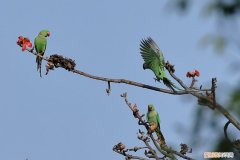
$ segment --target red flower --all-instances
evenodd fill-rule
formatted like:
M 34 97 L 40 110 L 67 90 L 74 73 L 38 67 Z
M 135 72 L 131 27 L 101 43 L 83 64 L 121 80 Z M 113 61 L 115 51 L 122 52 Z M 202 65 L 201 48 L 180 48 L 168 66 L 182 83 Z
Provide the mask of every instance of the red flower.
M 196 76 L 199 77 L 200 76 L 200 72 L 198 70 L 194 70 Z
M 18 39 L 17 43 L 20 47 L 21 46 L 24 38 L 23 36 L 19 36 Z
M 28 38 L 21 36 L 19 36 L 18 39 L 17 44 L 22 47 L 22 51 L 24 51 L 28 48 L 26 47 L 31 48 L 32 48 L 32 44 Z
M 200 76 L 200 72 L 197 70 L 193 70 L 195 71 L 187 72 L 186 76 L 190 78 L 192 77 L 193 79 L 195 76 L 199 77 Z

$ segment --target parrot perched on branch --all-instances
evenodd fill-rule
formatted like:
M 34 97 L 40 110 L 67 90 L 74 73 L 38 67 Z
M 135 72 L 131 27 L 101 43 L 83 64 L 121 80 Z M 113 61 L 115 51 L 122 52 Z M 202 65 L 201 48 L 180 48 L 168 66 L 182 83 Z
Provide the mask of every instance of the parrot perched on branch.
M 163 135 L 160 129 L 160 118 L 158 112 L 156 112 L 154 106 L 151 104 L 149 104 L 148 107 L 148 111 L 146 116 L 147 118 L 147 122 L 149 123 L 150 127 L 150 129 L 154 129 L 154 131 L 155 131 L 160 142 L 160 145 L 166 145 L 164 136 Z
M 45 29 L 45 30 L 40 31 L 37 37 L 35 38 L 34 43 L 35 49 L 38 54 L 43 56 L 45 52 L 47 44 L 47 38 L 45 38 L 50 36 L 50 32 L 49 31 Z M 41 74 L 41 68 L 42 58 L 38 56 L 37 56 L 36 60 L 37 66 L 37 71 L 38 69 L 40 73 L 40 77 L 42 77 Z
M 166 77 L 165 68 L 165 62 L 164 57 L 162 52 L 158 46 L 153 40 L 153 39 L 149 37 L 150 38 L 144 39 L 142 39 L 140 46 L 140 51 L 141 55 L 144 60 L 143 69 L 149 69 L 153 71 L 156 77 L 155 80 L 159 81 L 162 80 L 165 85 L 172 90 L 175 91 L 175 89 L 182 90 L 177 87 Z

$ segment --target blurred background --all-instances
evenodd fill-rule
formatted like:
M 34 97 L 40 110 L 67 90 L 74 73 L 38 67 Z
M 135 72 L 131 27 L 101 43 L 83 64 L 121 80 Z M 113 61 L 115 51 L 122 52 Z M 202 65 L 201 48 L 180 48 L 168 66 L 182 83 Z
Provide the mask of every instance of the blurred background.
M 103 159 L 122 159 L 125 158 L 113 152 L 112 147 L 119 142 L 124 143 L 128 148 L 143 145 L 137 138 L 138 129 L 144 129 L 136 121 L 120 96 L 123 92 L 127 92 L 131 103 L 137 103 L 141 113 L 146 113 L 148 103 L 154 104 L 161 118 L 161 128 L 167 143 L 176 150 L 180 150 L 180 143 L 185 143 L 194 149 L 189 156 L 199 159 L 203 159 L 203 151 L 235 151 L 224 137 L 223 127 L 227 120 L 224 116 L 203 106 L 199 106 L 196 99 L 190 96 L 174 96 L 122 84 L 111 84 L 112 91 L 109 97 L 106 93 L 107 83 L 93 80 L 73 74 L 62 69 L 52 71 L 41 79 L 36 69 L 35 57 L 27 52 L 22 52 L 20 47 L 15 44 L 19 35 L 27 37 L 33 42 L 39 31 L 43 29 L 49 29 L 51 33 L 47 45 L 46 56 L 57 53 L 73 59 L 77 64 L 76 68 L 91 74 L 113 78 L 124 78 L 164 88 L 162 83 L 155 82 L 153 73 L 142 69 L 143 61 L 139 53 L 139 44 L 141 39 L 151 36 L 161 48 L 166 59 L 175 65 L 176 73 L 185 83 L 190 84 L 191 80 L 186 77 L 186 72 L 197 69 L 201 72 L 196 86 L 211 87 L 211 78 L 217 77 L 217 101 L 223 105 L 239 120 L 240 112 L 239 63 L 240 59 L 239 22 L 240 0 L 216 0 L 208 1 L 178 0 L 126 1 L 97 0 L 79 1 L 70 0 L 34 1 L 27 0 L 19 1 L 2 1 L 0 8 L 1 27 L 0 34 L 1 53 L 0 108 L 0 159 L 9 160 L 28 160 Z M 239 139 L 240 135 L 238 130 L 231 126 L 228 131 L 231 139 Z M 45 73 L 45 61 L 42 68 Z M 236 159 L 240 156 L 235 154 Z

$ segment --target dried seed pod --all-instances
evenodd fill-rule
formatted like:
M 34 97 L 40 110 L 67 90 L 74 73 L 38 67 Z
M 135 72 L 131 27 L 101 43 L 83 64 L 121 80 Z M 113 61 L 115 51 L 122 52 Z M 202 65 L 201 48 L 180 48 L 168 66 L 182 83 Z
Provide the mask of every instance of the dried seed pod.
M 64 58 L 63 56 L 56 54 L 53 55 L 52 54 L 48 60 L 49 62 L 53 63 L 56 68 L 58 67 L 62 67 L 69 71 L 70 71 L 74 70 L 76 65 L 74 60 L 73 60 L 69 58 Z

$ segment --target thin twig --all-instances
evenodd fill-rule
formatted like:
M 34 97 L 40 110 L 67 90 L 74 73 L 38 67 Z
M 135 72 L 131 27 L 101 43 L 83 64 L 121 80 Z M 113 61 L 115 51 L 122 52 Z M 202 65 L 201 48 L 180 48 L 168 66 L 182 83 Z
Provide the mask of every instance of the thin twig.
M 108 83 L 108 89 L 107 87 L 106 91 L 109 97 L 111 90 L 111 86 L 109 80 Z
M 135 152 L 139 150 L 146 149 L 149 147 L 135 147 L 133 148 L 127 149 L 127 151 L 134 151 Z
M 232 144 L 232 143 L 228 136 L 227 131 L 228 125 L 232 122 L 228 121 L 224 126 L 224 133 L 225 137 L 228 141 L 228 142 Z
M 147 147 L 148 147 L 149 151 L 151 151 L 151 153 L 156 160 L 160 160 L 160 159 L 156 153 L 156 152 L 150 145 L 147 140 L 147 139 L 142 138 L 138 138 L 140 139 L 144 142 Z M 146 154 L 145 153 L 145 155 L 146 155 Z
M 225 137 L 230 144 L 235 148 L 240 151 L 240 143 L 239 145 L 240 140 L 236 140 L 232 142 L 228 136 L 227 131 L 228 127 L 231 122 L 229 120 L 224 126 L 224 133 Z
M 113 147 L 113 151 L 115 151 L 115 152 L 120 154 L 126 157 L 124 158 L 126 159 L 130 159 L 128 160 L 133 159 L 145 160 L 146 158 L 138 156 L 136 156 L 126 153 L 130 151 L 138 152 L 136 151 L 141 150 L 149 147 L 135 147 L 131 149 L 125 149 L 125 145 L 123 143 L 119 142 L 118 144 Z
M 173 91 L 165 89 L 160 88 L 145 84 L 129 80 L 123 79 L 115 79 L 103 77 L 97 76 L 95 76 L 91 74 L 89 74 L 79 70 L 73 70 L 72 72 L 92 79 L 103 81 L 115 83 L 122 83 L 135 86 L 148 89 L 161 92 L 169 94 L 179 95 L 188 94 L 188 92 L 182 91 L 173 92 Z
M 124 153 L 114 149 L 112 150 L 115 151 L 117 153 L 122 155 L 126 157 L 126 159 L 130 159 L 128 160 L 133 159 L 144 160 L 148 160 L 148 159 L 143 157 L 137 156 L 132 155 L 128 154 L 125 153 L 124 155 Z
M 211 87 L 212 91 L 213 99 L 212 98 L 213 102 L 213 106 L 215 110 L 216 107 L 216 95 L 215 91 L 216 87 L 216 83 L 217 79 L 216 78 L 212 78 L 212 89 Z

